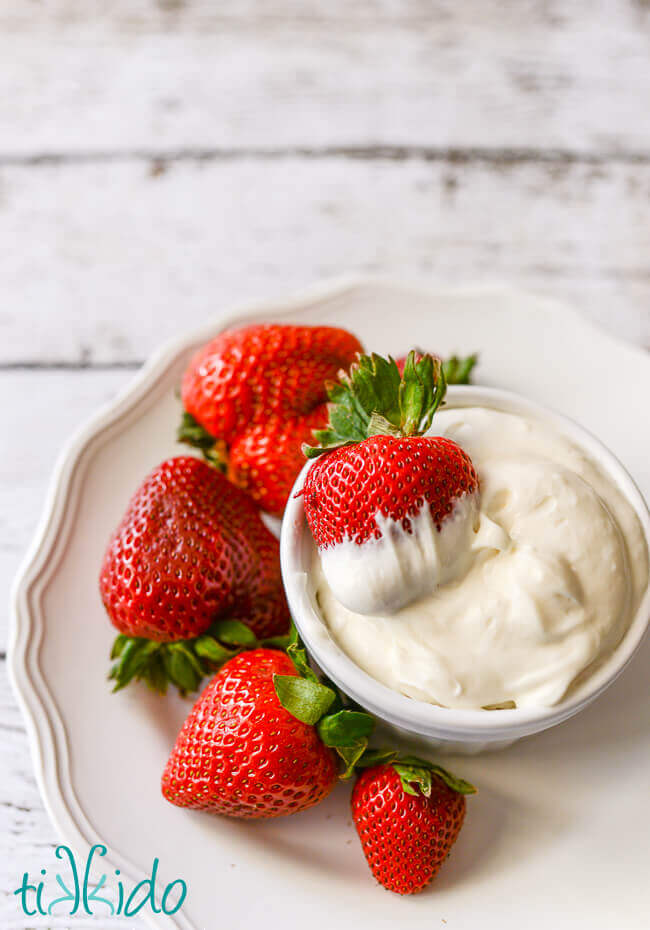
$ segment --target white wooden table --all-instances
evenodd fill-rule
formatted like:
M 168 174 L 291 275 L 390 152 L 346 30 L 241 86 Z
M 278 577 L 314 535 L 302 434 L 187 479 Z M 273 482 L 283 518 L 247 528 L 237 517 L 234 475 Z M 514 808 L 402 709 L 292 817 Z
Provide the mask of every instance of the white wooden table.
M 418 0 L 306 3 L 301 0 L 112 0 L 54 0 L 19 4 L 0 0 L 0 377 L 3 417 L 0 464 L 0 575 L 6 592 L 35 527 L 54 457 L 67 435 L 100 404 L 109 399 L 160 340 L 201 322 L 228 304 L 287 293 L 316 279 L 352 271 L 424 277 L 440 284 L 505 281 L 570 300 L 594 320 L 627 339 L 650 347 L 650 4 L 645 0 L 485 0 L 480 4 Z M 36 875 L 57 842 L 35 787 L 24 725 L 8 686 L 4 660 L 9 612 L 0 613 L 0 925 L 8 930 L 65 925 L 20 916 L 13 893 L 25 869 Z M 87 924 L 108 930 L 140 924 L 111 919 Z

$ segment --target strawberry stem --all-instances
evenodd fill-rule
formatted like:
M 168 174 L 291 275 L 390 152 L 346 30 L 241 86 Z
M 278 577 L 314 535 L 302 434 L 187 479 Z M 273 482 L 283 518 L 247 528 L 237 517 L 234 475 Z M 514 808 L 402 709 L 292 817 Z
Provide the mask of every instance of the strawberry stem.
M 390 763 L 399 775 L 405 792 L 412 795 L 422 794 L 426 797 L 430 796 L 434 777 L 438 777 L 451 789 L 462 794 L 471 794 L 476 793 L 476 789 L 472 784 L 434 763 L 414 756 L 402 755 L 391 749 L 372 749 L 365 752 L 356 763 L 356 767 L 360 769 Z
M 411 350 L 406 360 L 402 375 L 395 360 L 374 354 L 360 356 L 347 373 L 340 373 L 338 383 L 328 385 L 329 409 L 329 424 L 326 429 L 314 431 L 317 446 L 303 446 L 303 452 L 309 459 L 341 446 L 358 442 L 378 434 L 409 437 L 420 435 L 429 429 L 435 412 L 444 401 L 447 383 L 443 364 L 439 359 L 427 354 L 421 356 Z
M 421 435 L 429 429 L 435 412 L 444 400 L 447 384 L 443 365 L 439 359 L 427 354 L 418 358 L 415 351 L 411 351 L 407 357 L 399 389 L 399 403 L 401 415 L 401 430 L 403 436 L 414 436 Z

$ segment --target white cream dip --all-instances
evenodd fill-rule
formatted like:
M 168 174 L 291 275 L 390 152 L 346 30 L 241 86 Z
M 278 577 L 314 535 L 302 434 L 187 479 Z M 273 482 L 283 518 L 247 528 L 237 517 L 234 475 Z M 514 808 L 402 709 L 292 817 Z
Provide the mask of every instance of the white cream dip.
M 324 621 L 341 648 L 363 669 L 392 689 L 416 699 L 455 708 L 550 706 L 562 699 L 570 685 L 608 656 L 620 641 L 648 583 L 648 554 L 641 526 L 631 506 L 605 473 L 567 438 L 539 420 L 486 408 L 467 407 L 439 411 L 430 434 L 448 436 L 468 452 L 479 475 L 480 497 L 467 503 L 444 545 L 432 545 L 425 516 L 416 548 L 404 548 L 393 526 L 391 546 L 372 547 L 347 545 L 336 566 L 337 582 L 364 613 L 345 608 L 334 595 L 323 574 L 320 556 L 315 552 L 312 581 Z M 418 584 L 418 598 L 397 610 L 382 594 L 398 585 Z M 364 549 L 371 558 L 366 570 L 355 560 L 364 558 Z M 427 569 L 432 573 L 430 585 L 424 579 Z

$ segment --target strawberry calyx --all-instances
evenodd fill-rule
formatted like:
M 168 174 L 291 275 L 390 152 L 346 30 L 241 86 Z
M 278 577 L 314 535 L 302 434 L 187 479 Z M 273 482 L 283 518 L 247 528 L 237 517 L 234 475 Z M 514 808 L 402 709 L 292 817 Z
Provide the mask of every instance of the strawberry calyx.
M 478 361 L 478 354 L 474 353 L 468 356 L 461 356 L 453 355 L 446 359 L 442 360 L 444 374 L 448 385 L 471 384 L 471 374 Z M 397 359 L 398 368 L 402 371 L 406 361 L 407 355 Z M 413 350 L 418 358 L 428 353 L 422 349 L 417 347 Z
M 260 641 L 243 622 L 232 619 L 224 619 L 215 622 L 206 633 L 192 639 L 164 643 L 143 638 L 119 634 L 114 641 L 110 658 L 115 660 L 108 677 L 115 682 L 113 691 L 119 691 L 133 681 L 143 680 L 152 690 L 164 695 L 169 685 L 175 686 L 182 696 L 197 690 L 203 678 L 213 673 L 226 662 L 242 651 L 263 646 L 285 650 L 289 640 L 287 636 L 273 637 Z
M 344 779 L 352 776 L 356 763 L 366 750 L 375 725 L 374 718 L 354 705 L 330 682 L 322 683 L 309 664 L 306 653 L 293 624 L 286 652 L 293 662 L 299 676 L 274 676 L 274 687 L 281 705 L 298 720 L 316 727 L 318 734 L 323 743 L 336 751 L 343 763 L 343 770 L 340 777 Z
M 341 372 L 337 383 L 327 382 L 329 404 L 329 425 L 324 429 L 314 431 L 316 446 L 303 445 L 303 452 L 307 458 L 313 458 L 344 445 L 354 444 L 378 434 L 406 437 L 420 436 L 429 430 L 436 410 L 443 404 L 448 383 L 468 383 L 471 371 L 477 360 L 476 354 L 463 359 L 453 356 L 445 362 L 433 355 L 413 350 L 407 356 L 401 373 L 397 363 L 390 355 L 386 358 L 376 354 L 360 355 L 348 372 Z
M 401 755 L 396 751 L 389 749 L 367 750 L 355 765 L 359 769 L 368 768 L 378 765 L 390 764 L 399 775 L 403 790 L 407 793 L 414 796 L 421 794 L 426 797 L 430 797 L 432 789 L 434 777 L 438 777 L 448 787 L 455 792 L 466 795 L 476 793 L 476 789 L 472 784 L 434 763 L 416 756 L 406 755 Z
M 224 442 L 214 437 L 198 422 L 194 416 L 187 411 L 183 411 L 182 417 L 176 435 L 177 441 L 199 450 L 202 454 L 204 459 L 224 474 L 227 470 L 227 448 Z
M 369 748 L 369 741 L 375 727 L 375 719 L 343 695 L 331 681 L 321 682 L 309 664 L 306 652 L 292 623 L 287 651 L 299 676 L 274 675 L 274 685 L 277 697 L 284 708 L 301 722 L 315 726 L 322 742 L 337 752 L 342 762 L 341 780 L 348 780 L 359 770 L 382 764 L 391 764 L 400 777 L 403 789 L 408 794 L 430 796 L 434 777 L 438 777 L 451 789 L 464 795 L 477 792 L 474 786 L 438 765 L 415 756 L 403 755 L 390 748 Z

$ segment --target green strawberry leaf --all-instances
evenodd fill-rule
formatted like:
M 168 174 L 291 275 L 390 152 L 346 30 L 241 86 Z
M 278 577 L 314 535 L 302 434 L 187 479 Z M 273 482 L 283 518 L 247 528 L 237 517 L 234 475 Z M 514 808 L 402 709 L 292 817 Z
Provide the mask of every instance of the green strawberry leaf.
M 476 788 L 468 782 L 454 775 L 438 765 L 416 756 L 404 755 L 399 755 L 396 750 L 388 748 L 367 749 L 355 759 L 354 766 L 356 771 L 382 765 L 391 764 L 399 775 L 403 789 L 407 793 L 416 797 L 419 793 L 429 798 L 432 790 L 434 777 L 438 777 L 452 790 L 462 794 L 472 794 L 476 792 Z
M 451 789 L 461 794 L 474 794 L 477 790 L 475 786 L 463 779 L 449 772 L 445 769 L 437 765 L 431 765 L 431 772 L 436 775 Z
M 184 694 L 197 689 L 205 676 L 213 672 L 243 649 L 259 647 L 260 643 L 250 629 L 242 621 L 226 619 L 214 623 L 208 632 L 196 638 L 169 643 L 164 643 L 119 634 L 114 641 L 111 651 L 111 659 L 115 660 L 108 677 L 115 683 L 113 691 L 120 690 L 132 681 L 142 680 L 152 689 L 164 695 L 170 682 Z M 283 648 L 289 637 L 276 637 L 264 643 L 275 648 Z
M 291 643 L 286 650 L 287 654 L 292 661 L 296 670 L 300 676 L 310 681 L 317 683 L 320 681 L 309 665 L 308 658 L 305 650 L 302 646 L 299 641 Z
M 415 784 L 420 787 L 421 793 L 428 797 L 431 793 L 433 776 L 437 776 L 452 790 L 462 794 L 471 794 L 476 793 L 476 789 L 473 785 L 438 765 L 414 756 L 399 756 L 393 762 L 393 766 L 400 776 L 405 791 L 410 794 L 417 794 L 416 790 L 411 787 Z
M 233 619 L 226 619 L 217 621 L 211 626 L 210 631 L 211 635 L 227 645 L 231 645 L 251 647 L 255 647 L 259 645 L 257 638 L 250 628 L 246 626 L 243 622 Z
M 297 628 L 292 618 L 290 622 L 290 627 L 288 635 L 288 644 L 287 648 L 294 646 L 300 647 L 302 644 L 298 632 Z
M 418 790 L 412 786 L 415 784 L 420 788 L 420 793 L 427 797 L 431 796 L 432 784 L 432 778 L 431 771 L 427 768 L 414 767 L 402 764 L 397 762 L 393 762 L 393 767 L 400 777 L 403 790 L 407 793 L 411 795 L 417 796 Z
M 430 767 L 431 763 L 427 760 L 417 756 L 413 755 L 400 755 L 398 761 L 403 764 L 408 766 L 417 767 Z
M 356 764 L 356 768 L 366 768 L 393 762 L 397 757 L 397 751 L 390 749 L 368 749 L 359 759 Z
M 227 648 L 220 643 L 212 636 L 205 634 L 193 641 L 194 652 L 201 658 L 207 659 L 210 662 L 218 664 L 223 663 L 237 654 L 237 650 L 231 650 Z
M 350 379 L 353 398 L 357 403 L 362 415 L 369 419 L 373 412 L 379 413 L 396 428 L 401 426 L 399 394 L 401 378 L 397 364 L 390 356 L 386 359 L 372 352 L 371 356 L 360 355 L 357 365 L 353 365 L 350 371 Z
M 302 722 L 311 725 L 316 724 L 324 714 L 326 714 L 336 697 L 335 692 L 318 682 L 292 675 L 285 676 L 274 675 L 273 681 L 276 693 L 281 704 L 288 712 Z
M 185 641 L 180 641 L 171 645 L 170 648 L 173 652 L 181 654 L 193 669 L 197 675 L 201 676 L 205 673 L 203 667 L 199 659 L 195 654 L 192 648 L 187 645 Z
M 223 472 L 227 471 L 227 463 L 225 453 L 225 445 L 214 437 L 187 411 L 183 411 L 181 421 L 176 434 L 177 441 L 188 445 L 199 450 L 207 462 Z
M 145 681 L 148 687 L 152 690 L 161 694 L 165 694 L 167 689 L 168 684 L 162 657 L 160 653 L 156 653 L 152 657 L 147 667 Z
M 478 354 L 473 354 L 464 358 L 460 358 L 454 355 L 443 362 L 443 369 L 447 384 L 469 384 L 471 380 L 471 373 L 478 360 Z
M 116 683 L 112 691 L 119 691 L 135 678 L 139 678 L 141 673 L 148 661 L 150 655 L 154 653 L 158 644 L 142 639 L 129 639 L 126 643 L 120 644 L 120 652 L 119 661 L 114 668 L 112 676 Z
M 171 682 L 175 684 L 183 694 L 194 691 L 198 688 L 204 674 L 203 668 L 198 660 L 191 651 L 177 643 L 171 646 L 164 655 L 169 658 L 165 663 L 165 668 Z
M 421 435 L 429 429 L 435 412 L 443 401 L 447 387 L 442 363 L 438 359 L 426 354 L 417 360 L 415 351 L 411 351 L 407 357 L 401 382 L 398 389 L 400 410 L 400 427 L 403 435 L 408 436 Z
M 372 435 L 383 434 L 403 436 L 421 435 L 430 428 L 434 413 L 443 402 L 446 389 L 446 379 L 443 365 L 439 359 L 427 354 L 420 357 L 413 350 L 408 356 L 401 376 L 396 362 L 390 357 L 384 358 L 376 354 L 359 356 L 348 372 L 340 374 L 338 383 L 328 385 L 329 409 L 329 423 L 327 428 L 313 432 L 317 446 L 303 445 L 303 451 L 308 459 L 340 446 L 361 441 Z M 465 374 L 468 378 L 471 368 L 456 361 L 454 375 Z
M 261 643 L 264 647 L 273 648 L 283 651 L 287 651 L 290 643 L 290 635 L 280 635 L 263 639 Z
M 359 761 L 363 755 L 367 747 L 368 739 L 362 739 L 351 746 L 337 746 L 336 750 L 338 754 L 343 761 L 345 768 L 339 777 L 343 780 L 347 780 L 354 774 Z
M 323 684 L 331 689 L 336 695 L 335 699 L 328 711 L 328 715 L 333 715 L 345 709 L 350 710 L 358 710 L 363 713 L 361 708 L 353 705 L 349 698 L 341 693 L 335 683 L 325 675 L 321 673 L 318 680 Z M 343 700 L 344 696 L 346 701 L 345 706 Z
M 186 411 L 183 411 L 180 423 L 176 435 L 177 441 L 184 443 L 201 450 L 207 450 L 214 445 L 215 439 L 196 419 L 193 415 Z
M 119 658 L 130 638 L 123 634 L 119 634 L 114 640 L 110 655 L 111 659 Z
M 398 437 L 402 436 L 402 432 L 400 428 L 392 424 L 383 416 L 377 412 L 373 412 L 368 423 L 367 433 L 368 437 L 378 435 L 384 435 Z
M 328 747 L 348 747 L 358 745 L 361 740 L 367 740 L 374 729 L 375 721 L 369 714 L 343 709 L 325 716 L 320 720 L 317 727 L 320 738 Z

